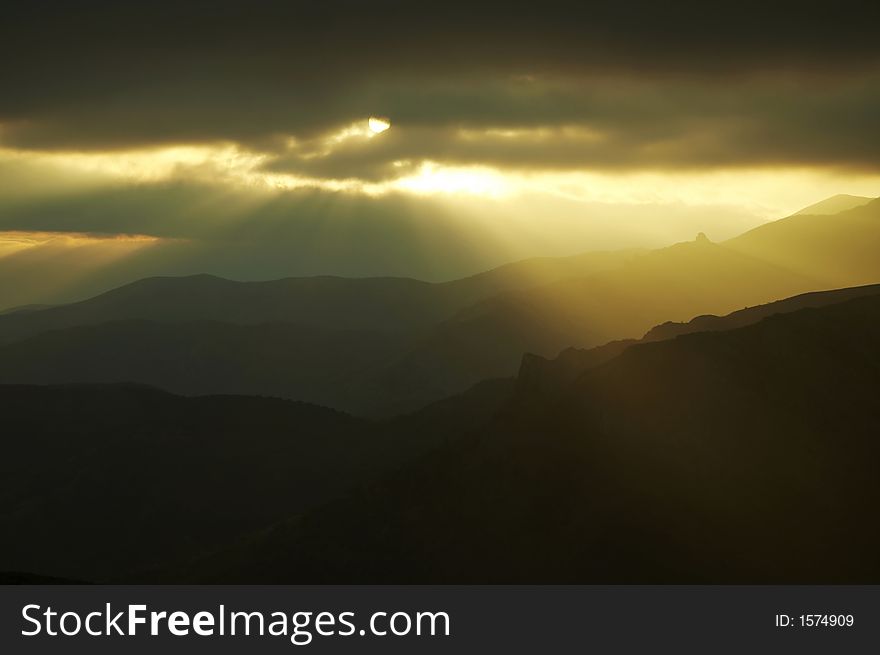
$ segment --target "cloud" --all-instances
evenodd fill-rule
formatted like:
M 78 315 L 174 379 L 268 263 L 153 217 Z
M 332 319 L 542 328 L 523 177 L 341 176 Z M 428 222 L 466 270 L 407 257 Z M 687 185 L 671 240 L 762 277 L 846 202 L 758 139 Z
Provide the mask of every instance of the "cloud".
M 868 171 L 880 170 L 880 74 L 873 76 L 832 80 L 770 76 L 744 81 L 735 86 L 714 82 L 589 79 L 579 80 L 517 81 L 474 89 L 432 89 L 421 112 L 401 104 L 391 129 L 373 138 L 337 139 L 332 132 L 292 143 L 266 159 L 264 171 L 312 177 L 375 182 L 409 176 L 426 160 L 450 166 L 489 166 L 504 170 L 537 171 L 596 170 L 699 170 L 708 168 L 765 167 L 829 167 Z M 463 94 L 481 111 L 469 113 Z
M 0 73 L 2 87 L 16 92 L 0 94 L 0 144 L 12 149 L 105 150 L 224 142 L 277 157 L 271 169 L 338 178 L 384 179 L 401 173 L 389 168 L 395 161 L 429 159 L 446 163 L 552 168 L 750 165 L 775 163 L 875 167 L 878 160 L 880 45 L 875 33 L 877 9 L 837 4 L 833 12 L 804 3 L 558 3 L 442 3 L 430 8 L 407 2 L 167 2 L 27 2 L 8 10 L 0 27 L 0 58 L 10 63 Z M 372 115 L 388 115 L 395 126 L 367 147 L 348 142 L 328 156 L 305 160 L 285 148 L 292 138 L 305 144 Z M 460 138 L 467 131 L 521 130 L 520 139 Z

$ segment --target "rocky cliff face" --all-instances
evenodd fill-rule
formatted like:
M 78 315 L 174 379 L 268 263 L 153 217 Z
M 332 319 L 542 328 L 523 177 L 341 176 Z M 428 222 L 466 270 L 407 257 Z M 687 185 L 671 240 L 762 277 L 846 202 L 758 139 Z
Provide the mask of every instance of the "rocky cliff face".
M 552 395 L 565 389 L 578 379 L 585 371 L 600 365 L 614 358 L 637 340 L 619 340 L 594 348 L 588 349 L 566 348 L 554 359 L 548 359 L 534 354 L 528 353 L 523 356 L 517 380 L 516 392 L 543 395 Z

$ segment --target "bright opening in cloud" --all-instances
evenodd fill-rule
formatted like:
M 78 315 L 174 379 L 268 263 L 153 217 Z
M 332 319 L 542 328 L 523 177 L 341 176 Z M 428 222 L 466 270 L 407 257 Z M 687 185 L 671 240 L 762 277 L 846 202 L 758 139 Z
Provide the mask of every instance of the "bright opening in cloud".
M 416 175 L 401 178 L 387 185 L 390 189 L 407 191 L 418 194 L 461 194 L 499 197 L 510 194 L 512 189 L 504 175 L 492 169 L 483 167 L 442 167 L 433 162 L 424 162 Z
M 381 117 L 369 117 L 368 124 L 369 128 L 373 133 L 378 134 L 387 130 L 390 128 L 391 124 L 389 119 Z

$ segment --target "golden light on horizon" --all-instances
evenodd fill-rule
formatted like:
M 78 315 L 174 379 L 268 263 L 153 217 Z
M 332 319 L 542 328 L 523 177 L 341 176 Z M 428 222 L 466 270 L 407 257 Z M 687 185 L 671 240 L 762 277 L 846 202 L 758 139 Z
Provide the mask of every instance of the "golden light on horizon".
M 368 126 L 372 133 L 377 134 L 384 132 L 390 128 L 391 124 L 390 120 L 388 118 L 371 116 L 368 120 Z
M 265 191 L 272 193 L 308 189 L 376 197 L 398 193 L 420 196 L 505 199 L 517 204 L 526 199 L 548 203 L 544 212 L 568 211 L 574 205 L 584 205 L 585 211 L 595 204 L 630 207 L 639 205 L 729 207 L 766 220 L 781 217 L 838 192 L 875 198 L 880 175 L 809 168 L 775 167 L 705 170 L 559 170 L 534 168 L 507 168 L 498 164 L 472 165 L 403 158 L 392 162 L 389 169 L 395 172 L 382 179 L 359 177 L 356 169 L 334 177 L 332 167 L 312 174 L 305 165 L 302 171 L 271 170 L 264 166 L 272 161 L 274 155 L 229 142 L 207 144 L 183 143 L 161 147 L 98 151 L 31 151 L 0 147 L 0 166 L 17 171 L 18 178 L 1 189 L 2 195 L 22 201 L 30 197 L 62 196 L 78 187 L 84 190 L 175 182 L 236 190 L 250 194 L 248 201 L 260 202 L 258 194 Z M 349 147 L 355 157 L 385 140 L 378 138 L 392 124 L 388 119 L 372 116 L 318 137 L 298 150 L 294 144 L 289 151 L 303 162 L 313 162 Z M 494 208 L 501 220 L 514 209 L 514 205 Z M 518 139 L 519 133 L 504 133 L 504 139 Z M 20 249 L 7 240 L 3 250 Z M 468 138 L 479 140 L 481 133 L 473 132 Z
M 485 167 L 465 167 L 441 166 L 433 162 L 424 162 L 415 175 L 400 178 L 388 184 L 390 189 L 406 191 L 420 195 L 445 194 L 457 194 L 493 197 L 501 197 L 512 193 L 512 186 L 504 175 L 493 169 Z

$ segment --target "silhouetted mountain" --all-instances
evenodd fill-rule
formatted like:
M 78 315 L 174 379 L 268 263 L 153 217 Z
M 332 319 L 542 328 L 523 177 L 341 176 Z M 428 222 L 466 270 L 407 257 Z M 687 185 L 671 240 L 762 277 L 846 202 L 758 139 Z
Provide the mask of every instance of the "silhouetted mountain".
M 381 385 L 413 393 L 432 385 L 436 394 L 447 395 L 476 382 L 479 378 L 515 375 L 524 351 L 550 357 L 566 347 L 591 347 L 619 338 L 639 335 L 670 316 L 690 317 L 708 310 L 725 313 L 744 306 L 767 302 L 816 287 L 813 280 L 760 260 L 740 254 L 706 240 L 697 240 L 642 255 L 616 269 L 499 295 L 469 307 L 424 336 L 406 355 L 395 361 L 379 379 Z
M 550 395 L 558 392 L 574 382 L 586 371 L 612 359 L 634 344 L 671 339 L 682 335 L 700 332 L 729 330 L 753 324 L 769 316 L 795 311 L 806 308 L 817 308 L 843 302 L 858 297 L 880 294 L 880 284 L 803 294 L 782 300 L 740 310 L 724 316 L 705 315 L 699 316 L 686 323 L 667 322 L 650 329 L 642 339 L 614 341 L 604 345 L 589 349 L 566 348 L 555 358 L 549 359 L 530 353 L 524 355 L 518 375 L 516 389 L 521 398 L 525 395 Z
M 4 455 L 0 463 L 0 521 L 5 537 L 0 542 L 0 571 L 29 571 L 25 574 L 0 574 L 5 579 L 42 583 L 42 575 L 91 581 L 135 579 L 156 568 L 179 565 L 235 539 L 333 498 L 348 488 L 465 434 L 474 426 L 487 422 L 512 395 L 513 380 L 487 381 L 462 394 L 393 421 L 368 422 L 321 407 L 263 397 L 223 396 L 185 398 L 140 385 L 0 386 L 0 402 Z
M 600 365 L 618 356 L 628 347 L 639 342 L 637 339 L 611 341 L 607 344 L 588 349 L 568 348 L 564 350 L 555 358 L 549 359 L 528 352 L 523 356 L 516 382 L 516 390 L 520 398 L 529 397 L 546 397 L 562 392 L 578 379 L 585 371 Z
M 439 285 L 451 290 L 463 300 L 463 306 L 467 306 L 485 298 L 513 290 L 533 287 L 551 283 L 565 279 L 581 277 L 603 271 L 616 269 L 646 252 L 645 250 L 629 249 L 630 250 L 588 252 L 566 257 L 540 257 L 527 259 L 500 266 L 488 271 Z
M 243 325 L 204 321 L 171 324 L 131 320 L 52 331 L 0 347 L 0 383 L 35 384 L 136 382 L 156 386 L 171 392 L 190 395 L 219 394 L 267 395 L 309 402 L 364 414 L 388 400 L 363 380 L 371 368 L 382 364 L 406 348 L 405 338 L 380 331 L 320 328 L 282 323 Z
M 416 412 L 391 419 L 385 424 L 404 431 L 411 431 L 416 434 L 428 433 L 443 441 L 456 437 L 463 431 L 475 426 L 481 426 L 492 418 L 512 400 L 516 391 L 516 380 L 511 378 L 484 380 L 460 393 L 429 404 Z
M 805 308 L 816 308 L 838 303 L 854 298 L 880 293 L 880 284 L 806 293 L 774 302 L 743 309 L 724 316 L 706 315 L 698 316 L 685 323 L 667 322 L 654 327 L 645 334 L 642 341 L 654 341 L 667 339 L 689 333 L 732 329 L 749 325 L 774 314 L 785 313 Z
M 0 380 L 13 383 L 102 382 L 131 381 L 152 384 L 178 393 L 261 393 L 314 402 L 365 415 L 403 414 L 462 390 L 485 378 L 513 376 L 523 351 L 555 351 L 565 345 L 601 342 L 633 323 L 625 317 L 615 322 L 613 312 L 601 311 L 601 319 L 586 311 L 577 323 L 549 312 L 544 320 L 520 316 L 506 308 L 507 295 L 496 296 L 502 312 L 487 311 L 479 304 L 448 319 L 466 303 L 503 289 L 527 287 L 537 281 L 586 280 L 585 274 L 622 267 L 628 270 L 650 256 L 628 253 L 596 253 L 567 258 L 527 260 L 470 278 L 437 286 L 408 280 L 348 280 L 325 278 L 257 283 L 236 283 L 205 276 L 145 280 L 81 303 L 21 316 L 0 317 L 0 335 L 19 340 L 6 348 L 8 364 L 0 374 Z M 227 322 L 251 324 L 293 316 L 307 322 L 267 327 L 221 325 L 214 320 L 229 315 Z M 613 324 L 597 332 L 590 323 L 606 319 Z M 131 323 L 136 316 L 149 317 L 153 325 Z M 212 322 L 193 323 L 191 317 L 208 317 Z M 74 325 L 68 332 L 48 329 Z M 582 304 L 581 298 L 571 297 L 569 303 Z M 38 335 L 22 342 L 24 333 Z M 539 297 L 546 286 L 534 287 Z
M 491 295 L 512 289 L 616 267 L 636 256 L 634 251 L 588 253 L 571 257 L 530 259 L 500 267 L 472 277 L 446 283 L 434 284 L 406 278 L 351 278 L 329 277 L 289 278 L 263 282 L 238 282 L 207 275 L 147 278 L 80 302 L 31 312 L 0 315 L 0 343 L 13 341 L 51 330 L 123 320 L 145 320 L 170 323 L 198 321 L 212 321 L 248 325 L 277 322 L 332 329 L 379 330 L 400 333 L 429 326 L 450 316 L 460 309 Z
M 831 216 L 797 215 L 759 227 L 725 244 L 712 244 L 703 234 L 695 240 L 638 256 L 620 267 L 501 294 L 470 306 L 426 336 L 398 362 L 390 365 L 383 384 L 403 389 L 420 389 L 428 378 L 440 392 L 452 393 L 481 377 L 513 375 L 524 351 L 548 357 L 567 347 L 590 348 L 615 339 L 635 337 L 672 316 L 681 321 L 702 313 L 719 315 L 817 289 L 873 283 L 880 278 L 880 200 L 865 199 L 865 205 Z M 835 197 L 813 207 L 813 211 L 828 211 L 859 199 Z
M 880 527 L 876 520 L 880 483 L 876 473 L 880 428 L 880 294 L 819 308 L 774 315 L 742 329 L 685 335 L 675 339 L 629 346 L 620 355 L 587 371 L 564 391 L 525 403 L 520 399 L 469 439 L 459 440 L 390 475 L 320 509 L 285 521 L 185 570 L 168 571 L 167 576 L 231 582 L 538 583 L 614 582 L 875 583 L 880 581 Z
M 485 366 L 478 357 L 467 375 L 446 380 L 435 359 L 426 366 L 410 353 L 442 322 L 466 306 L 498 292 L 620 266 L 638 255 L 631 251 L 524 260 L 465 279 L 442 284 L 430 284 L 408 279 L 305 278 L 245 283 L 206 276 L 146 279 L 80 303 L 0 317 L 0 348 L 6 365 L 0 371 L 0 383 L 92 383 L 139 382 L 183 394 L 254 393 L 307 401 L 363 415 L 390 415 L 406 413 L 465 389 L 483 379 L 513 374 L 509 366 Z
M 0 381 L 8 383 L 140 382 L 184 394 L 257 393 L 308 401 L 363 415 L 384 416 L 406 413 L 463 390 L 483 379 L 514 376 L 523 352 L 551 355 L 568 346 L 589 347 L 623 336 L 637 335 L 669 316 L 687 317 L 709 310 L 727 311 L 811 288 L 813 281 L 701 239 L 646 254 L 626 256 L 618 268 L 502 293 L 468 306 L 446 319 L 443 311 L 453 312 L 451 298 L 473 297 L 504 285 L 492 276 L 525 284 L 526 269 L 585 270 L 598 262 L 611 266 L 607 257 L 570 258 L 560 265 L 524 263 L 476 281 L 434 285 L 405 280 L 289 280 L 266 283 L 236 283 L 209 277 L 146 280 L 82 303 L 19 316 L 0 317 L 0 336 L 34 330 L 38 335 L 5 345 Z M 110 316 L 153 315 L 152 323 L 109 320 Z M 284 315 L 306 316 L 307 323 L 264 323 Z M 239 317 L 231 322 L 185 320 L 196 315 Z M 90 324 L 39 333 L 46 326 L 77 322 Z
M 190 557 L 217 544 L 327 499 L 367 473 L 371 474 L 398 461 L 396 438 L 349 416 L 318 407 L 266 398 L 222 396 L 183 398 L 144 386 L 0 386 L 0 416 L 2 421 L 4 453 L 0 467 L 0 517 L 6 537 L 0 543 L 0 570 L 17 570 L 93 581 Z
M 459 281 L 436 285 L 404 279 L 305 278 L 243 284 L 206 276 L 147 279 L 81 303 L 23 314 L 0 316 L 0 341 L 13 342 L 3 353 L 8 363 L 0 373 L 0 380 L 12 383 L 135 381 L 182 393 L 258 393 L 310 401 L 366 416 L 388 416 L 406 413 L 466 389 L 482 379 L 514 376 L 525 351 L 549 358 L 567 347 L 591 348 L 615 339 L 636 338 L 663 320 L 679 321 L 706 314 L 719 315 L 817 289 L 880 280 L 880 200 L 832 216 L 798 215 L 764 226 L 724 244 L 714 244 L 705 237 L 647 253 L 597 253 L 567 258 L 527 260 Z M 704 330 L 711 319 L 699 319 L 692 328 Z M 125 322 L 138 319 L 154 323 L 137 327 Z
M 92 299 L 35 312 L 0 317 L 0 340 L 7 342 L 57 329 L 125 320 L 149 320 L 158 322 L 175 323 L 204 320 L 249 325 L 273 322 L 284 322 L 313 327 L 400 331 L 440 320 L 455 308 L 444 293 L 433 291 L 434 286 L 420 281 L 400 278 L 351 279 L 330 277 L 294 278 L 265 282 L 236 282 L 207 275 L 199 275 L 183 278 L 148 278 L 105 293 Z

